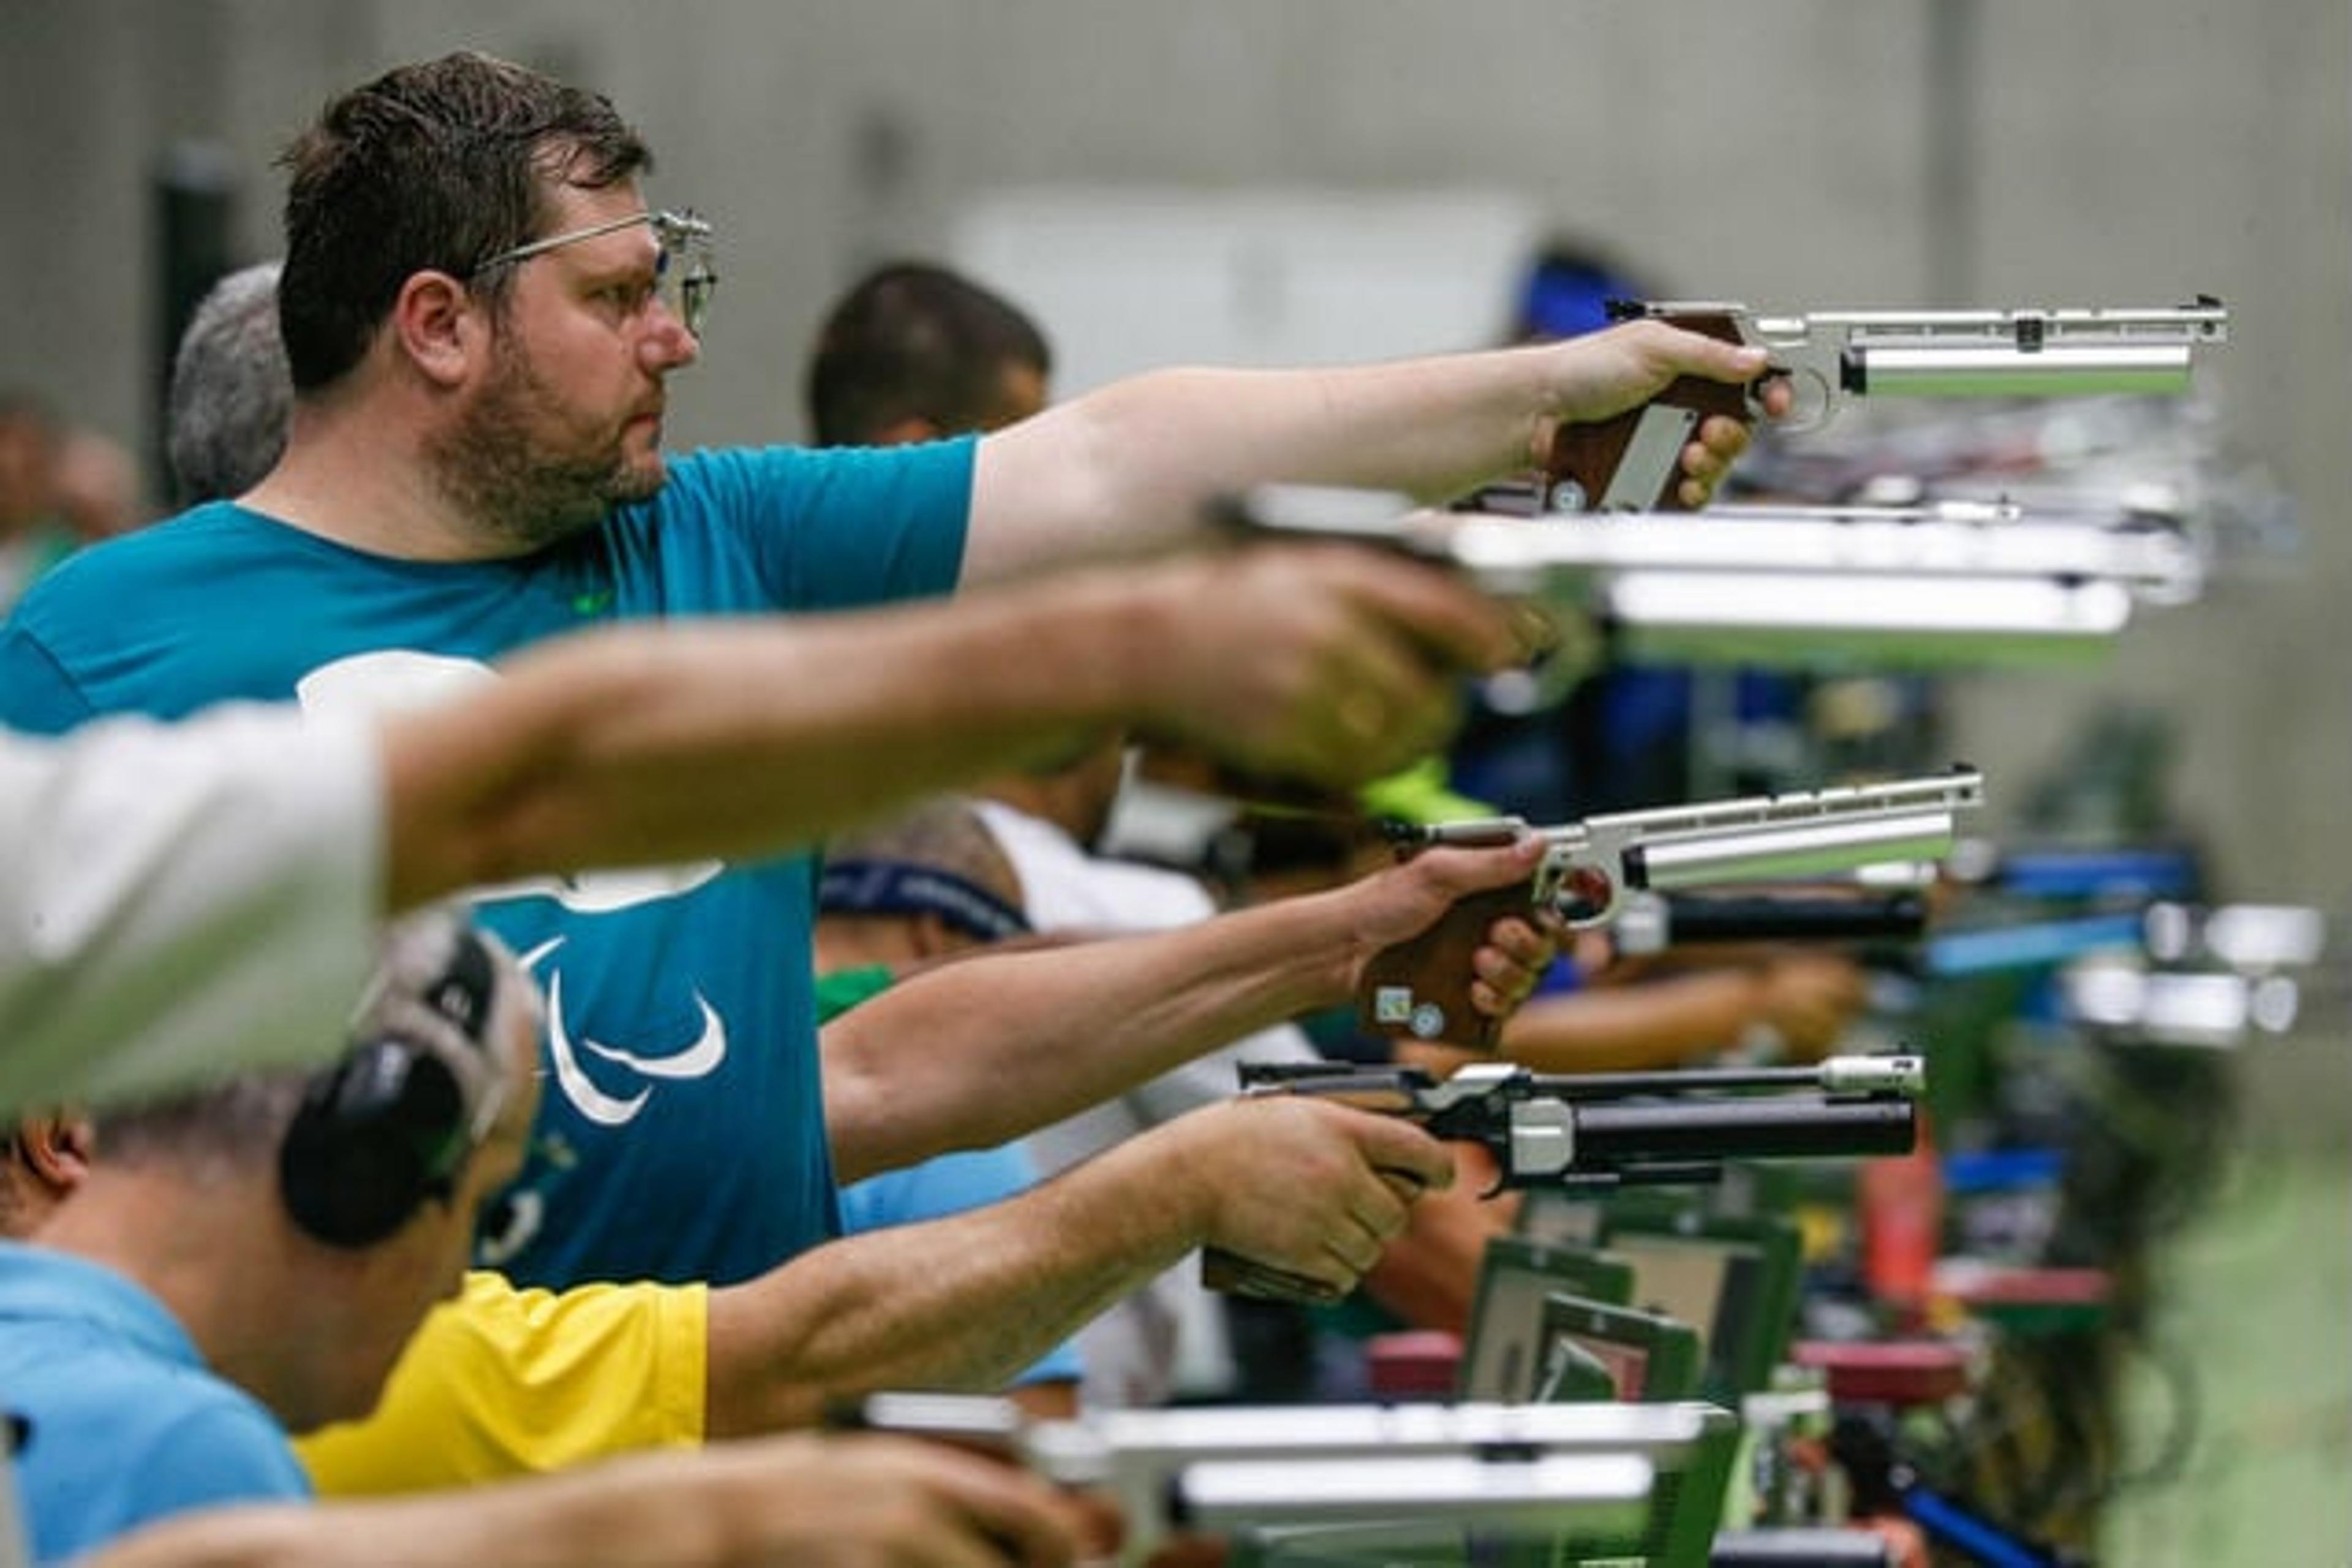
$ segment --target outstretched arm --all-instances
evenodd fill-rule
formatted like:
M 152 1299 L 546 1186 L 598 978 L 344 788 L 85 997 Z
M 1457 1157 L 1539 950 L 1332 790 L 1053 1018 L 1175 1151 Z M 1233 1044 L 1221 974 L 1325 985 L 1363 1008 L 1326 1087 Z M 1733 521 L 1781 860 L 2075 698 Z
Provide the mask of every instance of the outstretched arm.
M 1837 952 L 1777 952 L 1747 962 L 1664 972 L 1625 983 L 1595 985 L 1569 994 L 1536 998 L 1508 1019 L 1500 1035 L 1500 1054 L 1538 1071 L 1564 1073 L 1648 1069 L 1689 1065 L 1739 1046 L 1759 1026 L 1797 1060 L 1816 1059 L 1832 1048 L 1867 997 L 1865 978 L 1852 960 Z
M 644 1457 L 478 1490 L 366 1502 L 235 1507 L 182 1516 L 145 1529 L 85 1560 L 93 1568 L 263 1568 L 390 1559 L 415 1565 L 658 1564 L 670 1568 L 777 1563 L 906 1564 L 910 1568 L 972 1568 L 992 1563 L 1042 1568 L 1070 1563 L 1096 1522 L 1068 1499 L 1015 1468 L 940 1445 L 891 1437 L 795 1436 Z
M 935 606 L 791 621 L 616 628 L 561 639 L 523 654 L 496 680 L 449 705 L 387 719 L 379 733 L 262 708 L 215 712 L 184 728 L 124 718 L 58 741 L 0 736 L 0 858 L 13 878 L 0 904 L 0 1032 L 9 1042 L 0 1102 L 147 1096 L 239 1068 L 321 1062 L 342 1047 L 342 1021 L 373 956 L 373 917 L 464 889 L 527 875 L 779 851 L 908 800 L 1118 725 L 1192 736 L 1246 767 L 1329 783 L 1362 778 L 1439 743 L 1454 714 L 1453 670 L 1499 664 L 1516 653 L 1507 615 L 1437 572 L 1357 551 L 1266 549 L 1064 578 Z
M 1208 1106 L 1131 1138 L 1007 1202 L 933 1222 L 861 1234 L 817 1249 L 750 1283 L 710 1292 L 707 1428 L 715 1436 L 803 1425 L 816 1418 L 827 1399 L 890 1388 L 991 1389 L 1103 1310 L 1205 1245 L 1347 1290 L 1372 1266 L 1422 1191 L 1450 1183 L 1453 1164 L 1445 1148 L 1403 1121 L 1295 1097 L 1267 1097 Z
M 520 874 L 772 852 L 1118 725 L 1183 734 L 1246 766 L 1318 781 L 1359 781 L 1441 743 L 1455 715 L 1454 672 L 1496 666 L 1518 654 L 1507 614 L 1438 573 L 1364 552 L 1269 549 L 1065 576 L 937 605 L 793 620 L 609 629 L 530 650 L 507 666 L 507 678 L 453 705 L 394 720 L 386 730 L 391 795 L 390 902 L 395 906 Z
M 307 1438 L 304 1460 L 329 1490 L 405 1491 L 479 1484 L 613 1455 L 686 1431 L 714 1440 L 813 1425 L 835 1401 L 896 1387 L 977 1392 L 992 1390 L 1111 1303 L 1207 1245 L 1344 1289 L 1369 1268 L 1421 1194 L 1450 1178 L 1449 1152 L 1411 1123 L 1299 1096 L 1226 1100 L 1161 1124 L 1003 1202 L 921 1224 L 860 1232 L 796 1257 L 752 1280 L 723 1288 L 642 1286 L 579 1310 L 609 1313 L 607 1331 L 586 1337 L 562 1327 L 578 1291 L 526 1304 L 521 1294 L 473 1289 L 427 1320 L 371 1417 Z M 691 1420 L 480 1421 L 483 1409 L 551 1410 L 541 1385 L 553 1366 L 593 1374 L 602 1361 L 666 1410 L 697 1398 Z M 695 1337 L 692 1385 L 679 1387 L 688 1353 L 645 1358 L 630 1347 L 674 1337 L 671 1320 Z M 416 1433 L 462 1426 L 467 1441 L 419 1446 Z
M 982 440 L 963 574 L 967 582 L 987 580 L 1087 553 L 1160 544 L 1195 525 L 1203 503 L 1222 494 L 1273 480 L 1402 489 L 1432 502 L 1450 499 L 1500 473 L 1541 463 L 1559 424 L 1602 419 L 1640 405 L 1683 374 L 1746 384 L 1764 373 L 1765 353 L 1644 321 L 1564 342 L 1351 367 L 1284 371 L 1176 370 L 1141 375 L 1081 396 Z M 1748 438 L 1738 421 L 1709 419 L 1684 452 L 1683 501 L 1700 506 Z M 1786 408 L 1785 389 L 1768 393 L 1768 409 Z
M 1429 927 L 1465 894 L 1528 879 L 1543 847 L 1531 837 L 1507 847 L 1430 851 L 1340 889 L 1261 904 L 1180 928 L 1033 953 L 985 954 L 909 979 L 829 1024 L 822 1033 L 827 1122 L 837 1173 L 847 1181 L 955 1148 L 989 1146 L 1054 1122 L 1264 1026 L 1349 1000 L 1372 955 Z M 1529 918 L 1496 921 L 1474 957 L 1473 1005 L 1494 1016 L 1510 1013 L 1555 955 L 1554 939 Z

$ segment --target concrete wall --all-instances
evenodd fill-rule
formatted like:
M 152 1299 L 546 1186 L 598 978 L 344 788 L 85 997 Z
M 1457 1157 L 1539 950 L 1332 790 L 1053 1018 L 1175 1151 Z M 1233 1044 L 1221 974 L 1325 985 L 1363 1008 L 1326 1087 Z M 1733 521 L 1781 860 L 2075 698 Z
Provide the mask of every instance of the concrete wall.
M 2352 836 L 2338 826 L 2352 753 L 2338 637 L 2352 542 L 2336 512 L 2351 481 L 2352 26 L 2341 0 L 1784 0 L 1773 5 L 1578 0 L 1197 0 L 1155 6 L 1101 0 L 7 0 L 0 68 L 0 274 L 8 301 L 0 383 L 45 386 L 68 413 L 145 443 L 153 379 L 148 172 L 175 137 L 220 142 L 247 175 L 240 236 L 249 255 L 274 249 L 273 150 L 328 94 L 393 61 L 470 45 L 535 62 L 609 90 L 661 151 L 658 197 L 694 204 L 721 222 L 725 283 L 705 365 L 680 383 L 672 430 L 689 443 L 789 435 L 801 347 L 833 288 L 875 256 L 941 245 L 961 194 L 1007 184 L 1076 182 L 1423 190 L 1455 184 L 1522 192 L 1549 216 L 1653 263 L 1670 289 L 1790 306 L 2030 301 L 2167 303 L 2206 289 L 2234 307 L 2234 342 L 2218 364 L 2229 438 L 2298 496 L 2306 538 L 2295 564 L 2138 633 L 2102 675 L 1969 683 L 1963 744 L 1999 780 L 2037 771 L 2092 707 L 2116 695 L 2163 703 L 2181 728 L 2179 787 L 2240 891 L 2336 902 L 2352 878 Z

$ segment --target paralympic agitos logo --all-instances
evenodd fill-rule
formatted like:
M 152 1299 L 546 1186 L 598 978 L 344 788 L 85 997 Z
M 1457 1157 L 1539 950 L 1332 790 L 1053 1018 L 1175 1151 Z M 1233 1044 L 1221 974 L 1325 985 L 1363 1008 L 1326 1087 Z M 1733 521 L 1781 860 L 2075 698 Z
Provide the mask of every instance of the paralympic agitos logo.
M 521 960 L 544 984 L 548 1016 L 547 1048 L 555 1085 L 582 1118 L 604 1128 L 625 1125 L 640 1112 L 660 1084 L 704 1078 L 719 1068 L 730 1048 L 726 1021 L 698 987 L 692 992 L 701 1027 L 689 1040 L 617 1042 L 595 1038 L 568 1016 L 561 956 L 568 938 L 558 934 L 526 950 Z M 320 666 L 297 682 L 296 694 L 306 712 L 378 713 L 434 706 L 499 678 L 489 666 L 478 660 L 390 648 L 352 656 Z M 718 861 L 679 867 L 531 879 L 471 889 L 464 896 L 474 904 L 533 897 L 551 900 L 570 914 L 593 918 L 675 900 L 716 879 L 725 868 Z M 585 1064 L 590 1058 L 604 1065 L 593 1074 Z

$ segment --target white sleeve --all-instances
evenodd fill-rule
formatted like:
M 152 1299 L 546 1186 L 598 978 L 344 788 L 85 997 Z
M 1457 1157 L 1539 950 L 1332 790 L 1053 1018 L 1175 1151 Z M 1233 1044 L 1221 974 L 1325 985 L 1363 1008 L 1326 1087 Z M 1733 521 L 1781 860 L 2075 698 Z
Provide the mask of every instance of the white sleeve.
M 145 1096 L 249 1068 L 316 1064 L 335 1057 L 375 954 L 384 849 L 383 776 L 375 731 L 359 720 L 307 719 L 291 710 L 236 705 L 173 726 L 131 719 L 104 721 L 58 741 L 0 733 L 0 1109 Z

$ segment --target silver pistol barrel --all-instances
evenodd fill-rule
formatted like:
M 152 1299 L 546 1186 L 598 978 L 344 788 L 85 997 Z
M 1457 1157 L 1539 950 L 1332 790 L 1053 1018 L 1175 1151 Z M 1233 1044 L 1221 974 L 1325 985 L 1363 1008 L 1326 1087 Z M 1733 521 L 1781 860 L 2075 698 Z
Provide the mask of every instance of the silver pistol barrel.
M 2186 344 L 2053 346 L 2029 353 L 2012 347 L 1937 346 L 1874 346 L 1859 342 L 1849 348 L 1840 372 L 1846 391 L 1861 395 L 1971 397 L 2041 397 L 2105 395 L 2172 395 L 2187 392 L 2192 383 L 2192 350 Z

